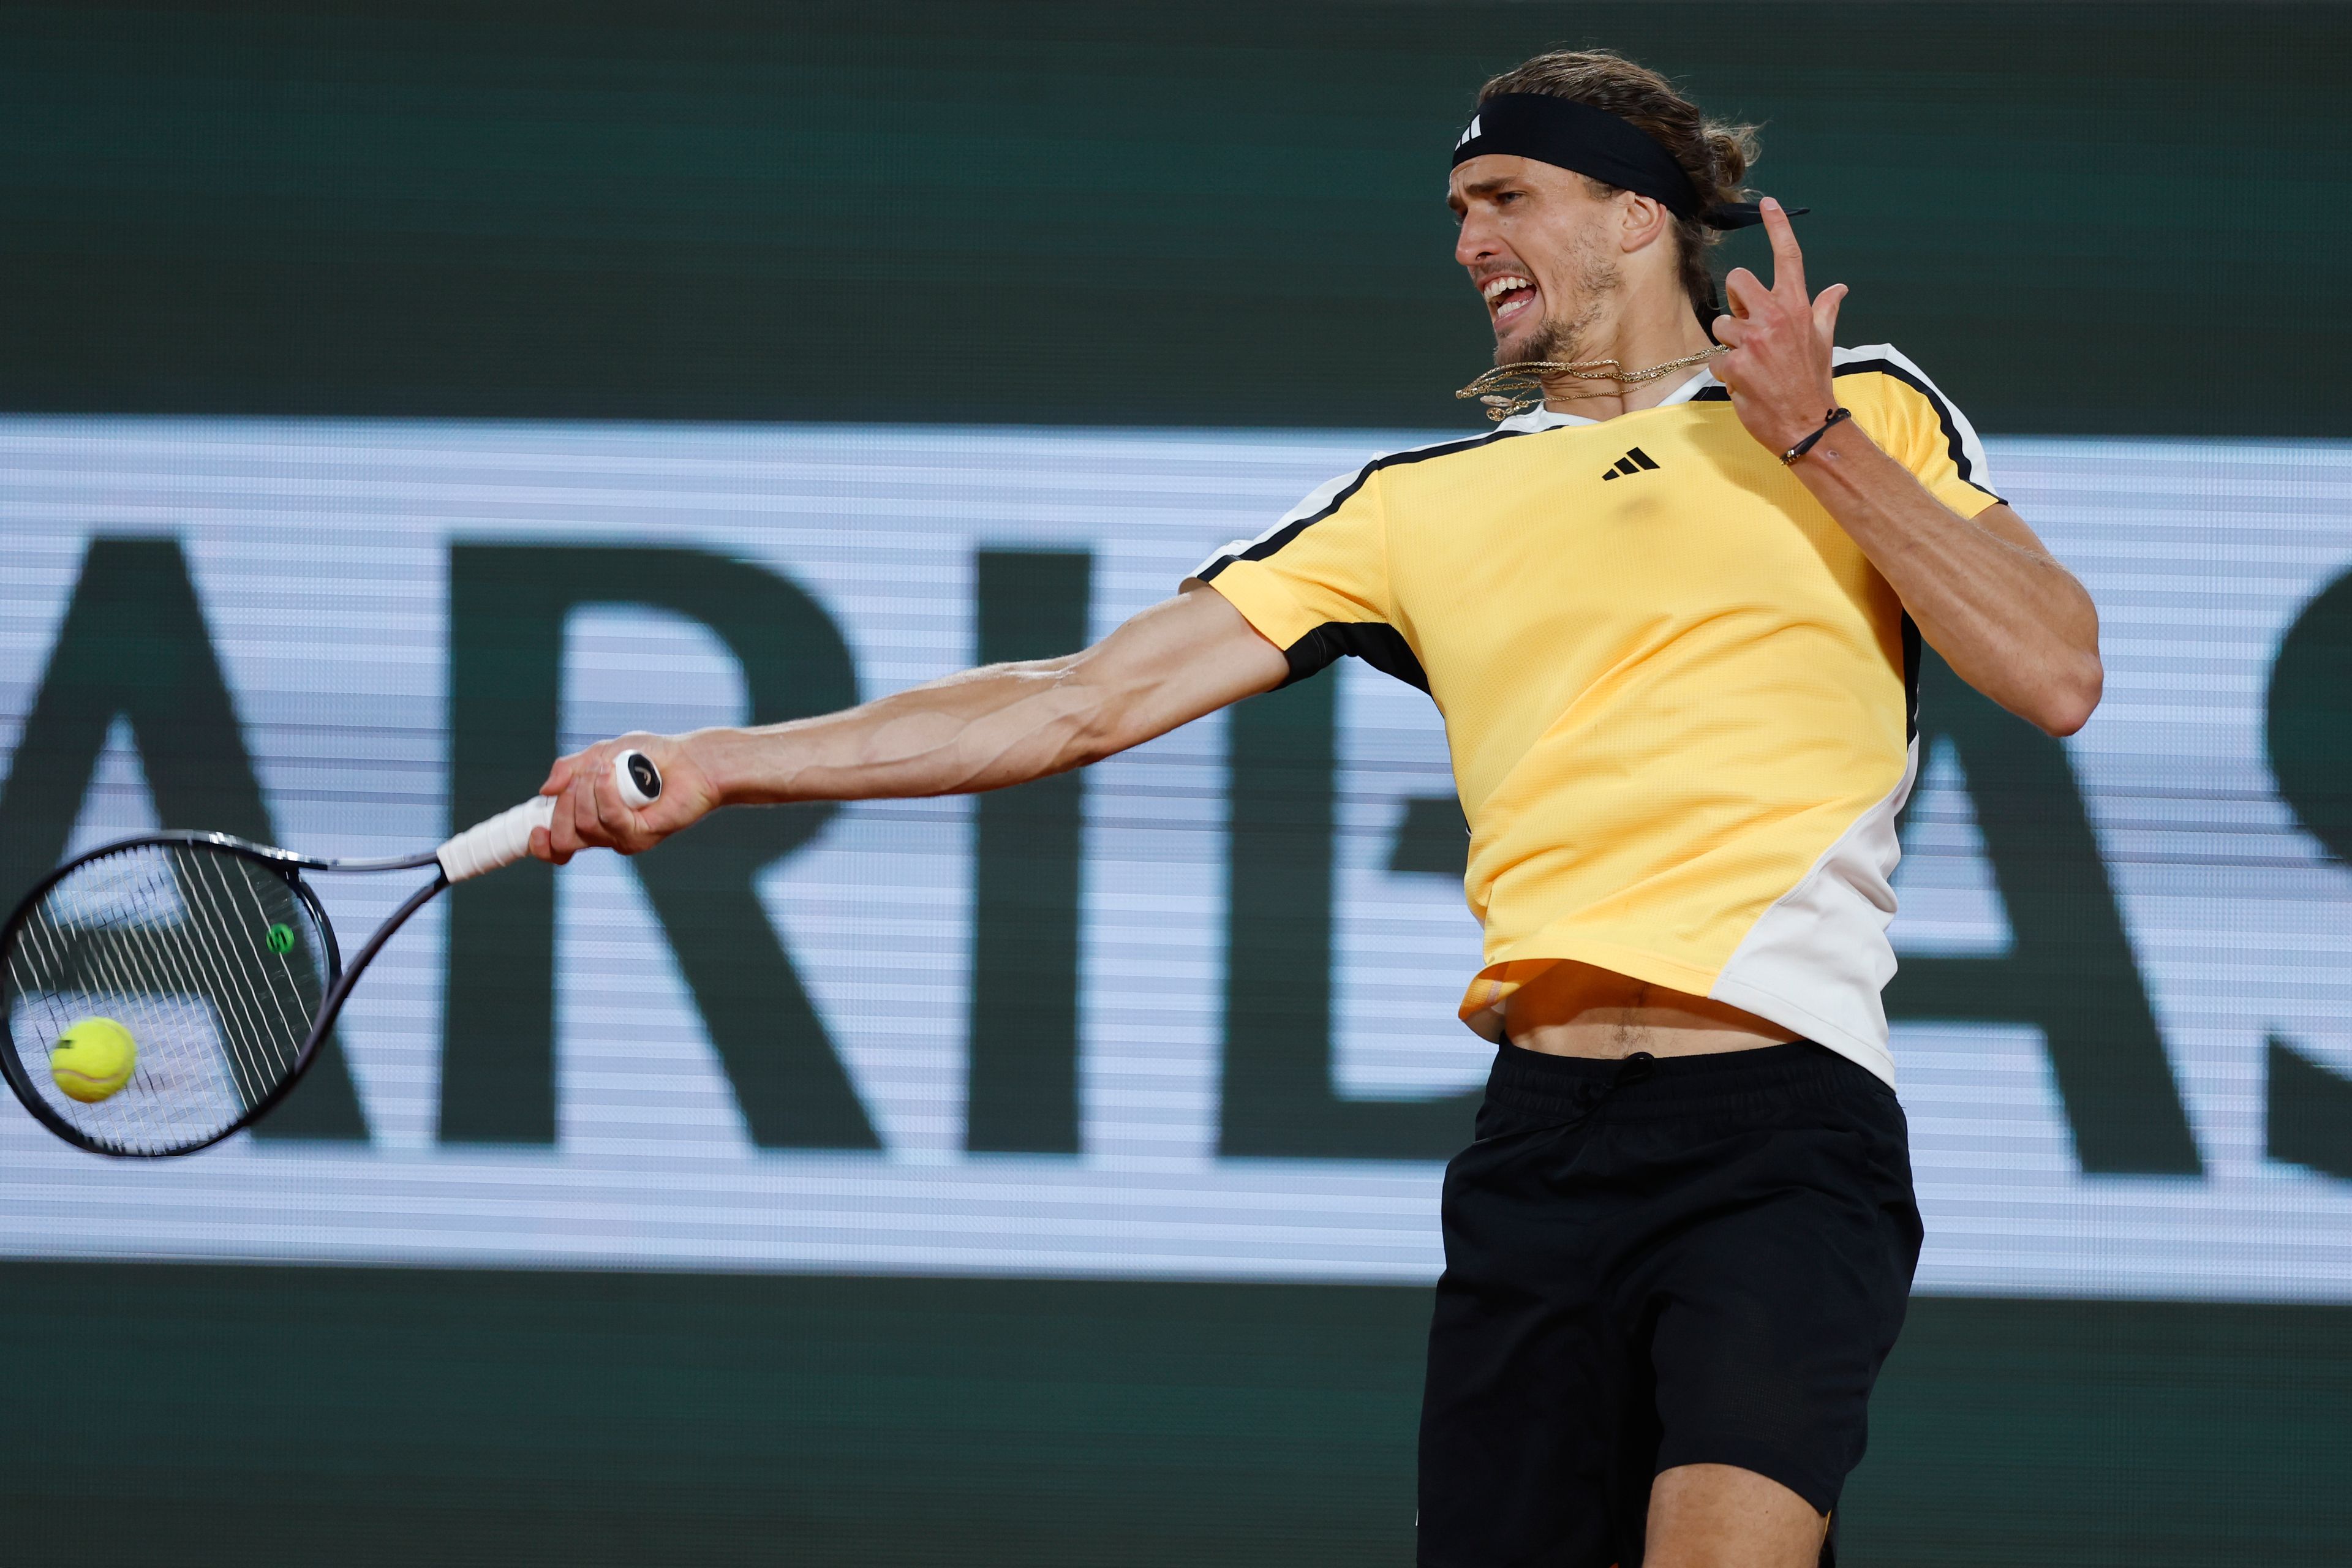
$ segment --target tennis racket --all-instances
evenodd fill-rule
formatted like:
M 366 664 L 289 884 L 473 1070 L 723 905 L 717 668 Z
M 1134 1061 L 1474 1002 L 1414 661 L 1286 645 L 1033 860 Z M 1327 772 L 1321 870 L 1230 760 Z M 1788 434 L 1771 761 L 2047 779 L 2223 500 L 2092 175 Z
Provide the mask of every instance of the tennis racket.
M 0 929 L 0 1000 L 9 1033 L 0 1068 L 23 1105 L 48 1130 L 77 1148 L 111 1156 L 156 1157 L 193 1153 L 254 1122 L 284 1100 L 310 1067 L 359 976 L 401 926 L 446 887 L 523 859 L 532 829 L 551 825 L 556 797 L 540 796 L 472 826 L 429 853 L 380 860 L 325 860 L 209 832 L 167 831 L 119 841 L 67 862 L 33 889 Z M 436 874 L 393 912 L 344 967 L 334 932 L 304 873 L 391 873 L 432 867 Z M 640 752 L 615 758 L 614 785 L 631 806 L 649 805 L 663 789 L 658 768 Z

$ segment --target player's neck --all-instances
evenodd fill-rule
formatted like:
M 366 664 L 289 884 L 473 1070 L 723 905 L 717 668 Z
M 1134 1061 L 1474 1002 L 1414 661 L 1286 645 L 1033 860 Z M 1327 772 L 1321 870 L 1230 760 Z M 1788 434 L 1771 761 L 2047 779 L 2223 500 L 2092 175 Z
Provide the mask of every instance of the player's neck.
M 1627 308 L 1594 323 L 1578 335 L 1572 353 L 1579 363 L 1613 359 L 1628 373 L 1703 353 L 1712 343 L 1678 287 L 1670 298 L 1622 301 Z M 1651 381 L 1633 384 L 1559 376 L 1545 381 L 1546 408 L 1600 421 L 1659 405 L 1703 370 L 1696 365 Z

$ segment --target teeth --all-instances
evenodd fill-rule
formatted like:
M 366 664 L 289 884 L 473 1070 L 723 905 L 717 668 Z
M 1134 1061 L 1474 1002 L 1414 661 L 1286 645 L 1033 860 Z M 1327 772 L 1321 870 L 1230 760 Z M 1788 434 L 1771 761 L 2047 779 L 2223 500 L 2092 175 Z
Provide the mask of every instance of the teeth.
M 1482 289 L 1482 297 L 1490 303 L 1504 293 L 1517 289 L 1530 289 L 1534 287 L 1530 279 L 1516 275 L 1504 275 L 1489 280 Z

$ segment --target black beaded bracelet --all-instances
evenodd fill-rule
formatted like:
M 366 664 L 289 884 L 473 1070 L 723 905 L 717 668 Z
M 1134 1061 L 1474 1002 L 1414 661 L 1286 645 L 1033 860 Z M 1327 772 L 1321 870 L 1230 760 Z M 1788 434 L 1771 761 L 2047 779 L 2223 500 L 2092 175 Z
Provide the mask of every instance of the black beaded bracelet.
M 1782 454 L 1780 459 L 1784 465 L 1790 465 L 1803 457 L 1837 424 L 1852 417 L 1851 410 L 1839 405 L 1829 411 L 1822 425 L 1817 429 Z

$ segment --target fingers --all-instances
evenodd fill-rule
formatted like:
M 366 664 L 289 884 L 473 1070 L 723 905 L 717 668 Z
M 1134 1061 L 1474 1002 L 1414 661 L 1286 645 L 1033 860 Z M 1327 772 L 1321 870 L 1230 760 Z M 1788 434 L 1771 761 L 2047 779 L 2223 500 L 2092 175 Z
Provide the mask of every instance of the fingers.
M 1849 291 L 1847 285 L 1840 283 L 1829 286 L 1812 304 L 1811 311 L 1816 336 L 1821 342 L 1833 346 L 1835 342 L 1835 327 L 1842 302 Z
M 1781 205 L 1776 199 L 1767 196 L 1759 205 L 1773 256 L 1775 273 L 1774 289 L 1790 292 L 1799 299 L 1807 298 L 1801 250 L 1790 220 Z
M 1725 297 L 1728 312 L 1735 317 L 1745 318 L 1751 314 L 1754 307 L 1760 305 L 1769 297 L 1769 291 L 1755 273 L 1743 267 L 1733 268 L 1725 278 Z
M 570 783 L 579 760 L 579 752 L 558 758 L 551 766 L 548 777 L 537 793 L 543 795 L 560 795 Z
M 528 851 L 532 858 L 558 865 L 566 864 L 572 857 L 567 853 L 559 853 L 554 847 L 551 828 L 534 827 L 530 834 Z
M 549 827 L 544 832 L 548 850 L 541 858 L 559 865 L 566 863 L 583 848 L 603 847 L 609 843 L 594 808 L 593 786 L 596 778 L 610 767 L 604 756 L 610 743 L 605 742 L 562 759 L 551 773 L 550 782 L 555 801 Z M 532 853 L 540 857 L 541 832 L 533 832 Z
M 556 795 L 549 826 L 545 830 L 534 830 L 531 841 L 533 854 L 559 865 L 567 863 L 573 855 L 587 846 L 576 831 L 573 795 L 574 789 L 581 776 L 576 765 L 568 775 L 563 789 Z M 546 853 L 542 856 L 539 848 L 542 835 L 546 842 Z
M 567 795 L 574 832 L 583 845 L 610 847 L 614 842 L 599 796 L 599 785 L 605 785 L 609 778 L 611 742 L 600 743 L 583 755 L 584 765 Z
M 1834 399 L 1833 349 L 1838 315 L 1848 290 L 1843 284 L 1830 286 L 1817 300 L 1808 295 L 1801 254 L 1785 209 L 1769 197 L 1759 205 L 1774 258 L 1775 282 L 1769 289 L 1748 269 L 1734 268 L 1724 282 L 1730 316 L 1716 323 L 1716 339 L 1732 351 L 1711 363 L 1712 374 L 1728 390 L 1738 418 L 1755 438 L 1771 451 L 1780 451 L 1819 423 L 1819 410 Z
M 576 773 L 580 754 L 575 753 L 557 758 L 538 793 L 541 795 L 558 797 L 558 805 L 551 820 L 551 828 L 532 828 L 529 841 L 529 852 L 533 858 L 559 865 L 568 862 L 572 849 L 557 847 L 551 826 L 562 817 L 562 798 Z

